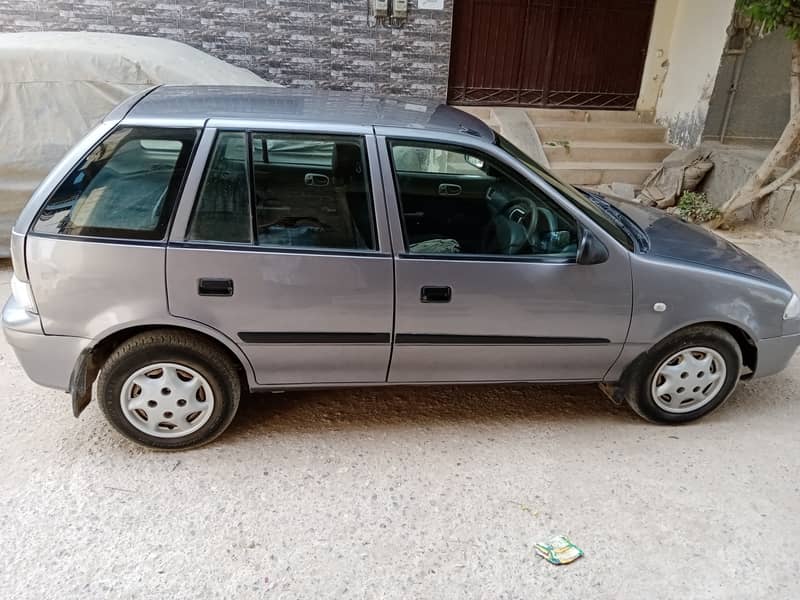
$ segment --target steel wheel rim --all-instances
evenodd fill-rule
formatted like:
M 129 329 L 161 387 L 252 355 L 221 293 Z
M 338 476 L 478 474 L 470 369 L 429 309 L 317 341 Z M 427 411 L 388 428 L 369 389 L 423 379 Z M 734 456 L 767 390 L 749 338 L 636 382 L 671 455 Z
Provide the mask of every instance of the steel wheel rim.
M 213 414 L 215 399 L 211 387 L 206 378 L 194 369 L 176 363 L 165 362 L 151 364 L 139 369 L 127 378 L 120 393 L 120 404 L 124 415 L 130 424 L 143 433 L 157 438 L 175 438 L 190 435 L 205 425 Z
M 720 392 L 726 380 L 727 366 L 723 357 L 715 350 L 705 347 L 691 347 L 676 352 L 659 365 L 652 380 L 651 395 L 657 406 L 666 412 L 679 414 L 694 411 L 706 405 L 715 399 Z

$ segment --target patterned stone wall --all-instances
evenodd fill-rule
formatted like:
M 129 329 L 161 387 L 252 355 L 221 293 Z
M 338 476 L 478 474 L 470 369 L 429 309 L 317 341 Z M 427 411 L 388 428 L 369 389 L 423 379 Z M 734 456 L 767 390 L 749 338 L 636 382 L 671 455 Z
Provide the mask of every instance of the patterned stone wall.
M 359 89 L 382 94 L 398 94 L 445 98 L 447 85 L 453 0 L 444 0 L 444 11 L 418 10 L 416 0 L 409 0 L 409 20 L 403 28 L 395 29 L 373 26 L 367 12 L 368 0 L 132 0 L 0 0 L 0 32 L 46 31 L 76 31 L 81 30 L 166 37 L 188 44 L 234 64 L 247 68 L 270 81 L 291 86 L 316 86 L 337 89 Z

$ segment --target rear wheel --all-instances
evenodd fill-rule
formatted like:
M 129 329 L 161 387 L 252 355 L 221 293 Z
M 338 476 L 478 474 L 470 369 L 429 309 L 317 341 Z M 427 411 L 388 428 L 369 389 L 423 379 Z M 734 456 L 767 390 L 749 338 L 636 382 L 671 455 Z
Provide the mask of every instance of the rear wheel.
M 634 411 L 647 420 L 659 423 L 679 423 L 691 421 L 711 412 L 725 401 L 733 391 L 739 379 L 742 362 L 741 350 L 737 342 L 727 331 L 711 326 L 694 326 L 678 332 L 659 343 L 641 356 L 626 372 L 620 387 L 622 394 Z
M 105 363 L 98 379 L 98 399 L 105 416 L 116 429 L 131 440 L 149 447 L 163 449 L 183 449 L 208 443 L 221 434 L 232 421 L 239 404 L 241 385 L 235 366 L 224 351 L 200 335 L 169 330 L 158 330 L 139 334 L 126 341 L 114 351 Z

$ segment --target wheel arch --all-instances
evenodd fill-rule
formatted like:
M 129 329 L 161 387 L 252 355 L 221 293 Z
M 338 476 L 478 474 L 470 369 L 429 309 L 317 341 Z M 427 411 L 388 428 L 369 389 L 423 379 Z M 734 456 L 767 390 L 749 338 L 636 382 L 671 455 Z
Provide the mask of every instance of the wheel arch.
M 240 376 L 243 388 L 250 389 L 255 383 L 254 373 L 251 364 L 240 348 L 225 336 L 215 330 L 200 325 L 171 321 L 130 324 L 120 328 L 107 331 L 97 336 L 81 354 L 72 372 L 69 391 L 72 395 L 73 413 L 76 418 L 90 402 L 92 386 L 107 359 L 118 346 L 134 336 L 144 332 L 158 330 L 169 330 L 199 335 L 216 346 L 230 358 Z
M 743 374 L 741 379 L 749 379 L 755 373 L 758 360 L 758 356 L 757 345 L 752 335 L 739 326 L 726 322 L 717 321 L 719 322 L 711 322 L 699 323 L 696 325 L 704 325 L 717 327 L 726 331 L 735 339 L 740 348 L 742 358 L 743 366 L 747 368 L 749 372 Z
M 623 380 L 627 372 L 634 367 L 640 358 L 654 346 L 671 337 L 689 328 L 700 326 L 706 326 L 715 327 L 728 333 L 735 339 L 741 351 L 743 364 L 746 370 L 740 379 L 750 379 L 755 372 L 758 362 L 758 355 L 757 346 L 754 335 L 742 326 L 728 321 L 709 319 L 683 324 L 669 331 L 653 342 L 646 345 L 640 344 L 630 344 L 626 342 L 627 352 L 625 347 L 616 363 L 611 367 L 602 381 L 610 385 Z
M 757 364 L 757 346 L 753 334 L 742 327 L 732 322 L 717 320 L 704 320 L 682 325 L 663 336 L 652 345 L 654 346 L 665 340 L 688 329 L 696 327 L 714 327 L 727 332 L 734 338 L 740 349 L 742 356 L 743 365 L 750 371 L 741 378 L 747 378 L 755 371 Z

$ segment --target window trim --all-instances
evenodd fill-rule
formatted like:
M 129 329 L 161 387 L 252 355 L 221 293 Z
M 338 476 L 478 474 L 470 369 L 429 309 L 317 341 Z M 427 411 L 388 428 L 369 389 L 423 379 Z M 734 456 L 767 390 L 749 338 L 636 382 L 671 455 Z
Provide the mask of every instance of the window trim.
M 179 239 L 171 238 L 167 241 L 171 247 L 222 250 L 229 248 L 239 251 L 256 251 L 291 254 L 309 254 L 333 256 L 390 256 L 381 250 L 378 228 L 378 215 L 375 189 L 373 185 L 369 154 L 367 133 L 348 131 L 329 132 L 324 130 L 310 129 L 287 130 L 245 126 L 239 127 L 227 124 L 217 127 L 207 126 L 206 131 L 213 130 L 213 136 L 206 151 L 205 161 L 193 197 L 189 200 L 190 206 L 185 228 Z M 252 141 L 254 133 L 270 136 L 312 137 L 317 136 L 358 139 L 361 149 L 365 187 L 368 192 L 371 217 L 371 225 L 374 248 L 334 248 L 310 246 L 291 246 L 276 244 L 258 244 L 257 219 L 255 208 L 255 190 L 252 154 Z M 252 232 L 253 239 L 251 243 L 204 240 L 193 240 L 188 238 L 195 212 L 197 208 L 219 135 L 226 132 L 242 133 L 246 135 L 247 153 L 247 171 L 248 193 L 250 197 Z M 180 203 L 188 200 L 181 197 Z
M 401 228 L 403 247 L 396 255 L 398 259 L 447 260 L 481 262 L 500 262 L 550 264 L 577 264 L 577 254 L 573 257 L 558 257 L 550 255 L 515 255 L 460 253 L 456 254 L 446 253 L 414 253 L 410 251 L 398 175 L 402 173 L 420 174 L 418 172 L 398 171 L 395 167 L 392 143 L 397 142 L 415 145 L 460 148 L 469 151 L 479 153 L 493 162 L 498 163 L 512 174 L 510 178 L 518 184 L 524 187 L 534 186 L 539 192 L 557 206 L 559 210 L 575 224 L 578 236 L 584 226 L 581 221 L 562 207 L 544 190 L 519 173 L 516 168 L 479 147 L 465 145 L 458 142 L 386 135 L 384 139 L 386 151 L 391 171 L 391 179 L 394 189 L 396 212 Z M 445 173 L 430 173 L 430 175 L 449 175 Z M 463 177 L 477 177 L 465 173 Z
M 184 241 L 169 241 L 169 247 L 187 249 L 238 252 L 252 252 L 272 254 L 290 254 L 332 256 L 345 256 L 379 258 L 391 258 L 391 254 L 377 250 L 343 249 L 329 249 L 313 247 L 289 246 L 260 246 L 252 244 L 239 242 L 222 242 L 188 240 Z
M 560 257 L 552 255 L 504 255 L 498 254 L 494 255 L 467 253 L 452 254 L 422 253 L 413 253 L 406 251 L 398 253 L 398 258 L 405 259 L 440 260 L 446 260 L 480 262 L 534 263 L 560 265 L 577 263 L 577 257 Z
M 191 170 L 195 160 L 202 135 L 202 128 L 185 125 L 171 126 L 157 124 L 133 123 L 119 122 L 92 144 L 90 148 L 78 158 L 67 168 L 65 173 L 51 189 L 31 220 L 27 230 L 26 234 L 51 239 L 67 239 L 81 241 L 96 241 L 100 243 L 126 243 L 145 246 L 165 246 L 169 241 L 174 221 L 183 197 L 183 193 Z M 161 238 L 144 238 L 98 235 L 79 235 L 49 232 L 41 232 L 34 230 L 42 214 L 54 196 L 78 167 L 102 144 L 112 135 L 120 129 L 158 129 L 166 131 L 194 131 L 194 139 L 188 155 L 183 175 L 176 186 L 174 195 L 167 209 L 168 215 Z

